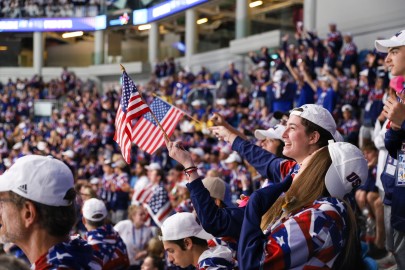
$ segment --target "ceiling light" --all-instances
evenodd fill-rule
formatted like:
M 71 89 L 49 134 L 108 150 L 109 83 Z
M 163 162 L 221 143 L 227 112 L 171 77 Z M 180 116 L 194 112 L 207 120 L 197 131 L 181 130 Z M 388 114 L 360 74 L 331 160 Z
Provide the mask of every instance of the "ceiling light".
M 62 38 L 69 38 L 83 36 L 84 32 L 83 34 L 83 31 L 78 31 L 76 32 L 70 32 L 62 34 Z
M 250 3 L 249 6 L 251 8 L 253 8 L 259 6 L 263 4 L 263 1 L 259 0 L 260 1 L 255 1 Z
M 138 28 L 138 30 L 143 31 L 143 30 L 147 30 L 151 29 L 151 24 L 146 24 L 144 25 L 140 25 Z
M 208 22 L 208 19 L 206 18 L 202 18 L 198 20 L 195 22 L 198 24 L 203 24 Z

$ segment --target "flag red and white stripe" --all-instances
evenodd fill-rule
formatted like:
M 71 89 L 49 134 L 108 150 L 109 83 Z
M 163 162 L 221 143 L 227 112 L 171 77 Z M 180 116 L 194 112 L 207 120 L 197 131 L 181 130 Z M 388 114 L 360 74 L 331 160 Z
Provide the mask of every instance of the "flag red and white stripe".
M 118 108 L 115 120 L 115 130 L 114 141 L 116 141 L 120 147 L 123 156 L 128 165 L 131 161 L 132 129 L 133 129 L 132 120 L 140 117 L 146 113 L 150 111 L 150 109 L 146 103 L 142 99 L 134 83 L 130 78 L 124 70 L 122 78 L 123 79 L 122 88 L 122 94 L 120 104 Z
M 155 120 L 150 113 L 146 113 L 142 118 L 138 120 L 133 129 L 132 137 L 132 141 L 137 145 L 144 151 L 150 154 L 152 154 L 160 147 L 164 144 L 164 136 L 158 125 L 157 125 Z M 159 98 L 155 98 L 153 102 L 151 103 L 150 108 L 158 120 L 168 136 L 169 138 L 174 131 L 178 123 L 183 115 L 183 112 L 177 108 L 165 102 Z

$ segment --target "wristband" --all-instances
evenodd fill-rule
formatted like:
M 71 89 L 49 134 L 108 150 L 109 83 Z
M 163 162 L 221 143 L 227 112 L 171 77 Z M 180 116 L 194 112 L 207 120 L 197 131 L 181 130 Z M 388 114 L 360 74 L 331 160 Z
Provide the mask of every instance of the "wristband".
M 197 167 L 195 166 L 191 166 L 189 167 L 184 169 L 183 171 L 185 172 L 192 169 L 197 169 Z

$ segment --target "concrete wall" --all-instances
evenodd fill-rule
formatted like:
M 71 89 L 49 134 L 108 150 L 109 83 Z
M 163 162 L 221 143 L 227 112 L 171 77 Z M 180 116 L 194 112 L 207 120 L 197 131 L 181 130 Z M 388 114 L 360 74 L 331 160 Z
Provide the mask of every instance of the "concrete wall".
M 328 23 L 333 22 L 337 23 L 338 29 L 343 32 L 350 32 L 354 36 L 354 40 L 360 49 L 372 49 L 374 45 L 374 39 L 381 37 L 390 37 L 400 30 L 405 29 L 405 0 L 347 0 L 316 0 L 316 29 L 321 37 L 325 37 L 328 30 Z

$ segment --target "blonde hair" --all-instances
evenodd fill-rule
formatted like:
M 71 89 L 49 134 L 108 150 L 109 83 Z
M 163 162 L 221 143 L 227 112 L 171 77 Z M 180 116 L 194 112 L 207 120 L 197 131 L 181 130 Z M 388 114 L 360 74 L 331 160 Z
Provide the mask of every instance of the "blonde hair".
M 261 223 L 261 229 L 264 231 L 280 217 L 283 211 L 289 214 L 308 206 L 312 205 L 314 201 L 324 196 L 330 196 L 325 185 L 325 176 L 332 162 L 327 146 L 315 152 L 304 169 L 296 176 L 291 186 L 284 196 L 279 197 L 266 213 L 263 215 Z M 354 265 L 361 262 L 355 260 L 359 255 L 359 247 L 356 242 L 357 236 L 357 231 L 356 220 L 352 209 L 349 203 L 342 201 L 347 211 L 347 229 L 348 235 L 345 247 L 338 258 L 342 258 L 336 264 L 340 264 L 339 269 L 344 269 L 351 263 Z M 352 256 L 358 256 L 354 259 Z
M 319 198 L 327 192 L 324 181 L 326 173 L 331 163 L 331 159 L 327 147 L 324 147 L 317 151 L 309 161 L 305 169 L 300 172 L 294 180 L 291 186 L 284 196 L 279 197 L 269 210 L 266 212 L 262 218 L 261 227 L 264 230 L 278 219 L 283 210 L 290 213 L 310 204 L 315 200 Z

